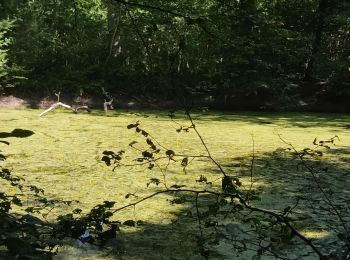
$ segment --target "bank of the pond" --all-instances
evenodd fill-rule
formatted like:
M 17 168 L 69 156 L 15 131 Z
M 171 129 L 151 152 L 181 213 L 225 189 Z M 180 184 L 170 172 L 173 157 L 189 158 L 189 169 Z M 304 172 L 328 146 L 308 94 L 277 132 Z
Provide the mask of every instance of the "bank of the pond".
M 237 97 L 229 102 L 224 102 L 220 99 L 215 99 L 211 96 L 198 98 L 193 97 L 188 101 L 184 102 L 183 100 L 175 99 L 167 99 L 156 97 L 140 97 L 133 95 L 120 95 L 115 94 L 113 104 L 116 109 L 156 109 L 160 110 L 169 109 L 182 109 L 190 105 L 193 109 L 227 111 L 225 112 L 244 111 L 277 112 L 308 112 L 331 113 L 350 113 L 350 106 L 347 101 L 339 101 L 318 100 L 314 99 L 308 100 L 304 100 L 300 99 L 281 103 L 259 101 L 257 98 Z M 57 97 L 53 94 L 43 96 L 35 93 L 29 94 L 21 94 L 0 96 L 0 108 L 40 108 L 44 109 L 49 107 L 57 101 Z M 69 105 L 76 106 L 87 105 L 91 108 L 98 109 L 103 109 L 103 105 L 104 101 L 101 95 L 78 96 L 63 94 L 60 100 Z

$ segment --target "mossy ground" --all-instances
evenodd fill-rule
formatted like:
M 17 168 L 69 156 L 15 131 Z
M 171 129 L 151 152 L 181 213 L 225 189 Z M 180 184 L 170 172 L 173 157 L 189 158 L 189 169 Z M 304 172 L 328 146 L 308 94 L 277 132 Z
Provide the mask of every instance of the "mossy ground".
M 126 125 L 139 121 L 141 126 L 165 146 L 181 154 L 206 154 L 195 132 L 183 133 L 176 132 L 178 125 L 171 121 L 166 112 L 152 111 L 143 111 L 133 112 L 123 111 L 111 112 L 106 115 L 99 111 L 77 114 L 62 110 L 49 113 L 42 118 L 38 117 L 40 110 L 21 110 L 1 109 L 0 114 L 0 132 L 10 132 L 15 128 L 27 129 L 36 132 L 32 137 L 20 139 L 8 138 L 11 146 L 2 148 L 8 157 L 4 165 L 15 174 L 25 178 L 26 182 L 44 189 L 46 197 L 64 200 L 79 200 L 72 206 L 54 208 L 46 218 L 53 222 L 57 216 L 70 211 L 74 208 L 81 208 L 85 212 L 105 200 L 116 201 L 116 207 L 130 203 L 134 198 L 125 198 L 126 193 L 134 193 L 141 198 L 161 188 L 152 184 L 147 187 L 150 178 L 163 179 L 162 173 L 157 169 L 150 170 L 145 167 L 127 167 L 117 168 L 114 172 L 101 161 L 103 150 L 126 150 L 125 161 L 135 158 L 139 155 L 127 145 L 132 141 L 138 141 L 139 147 L 145 147 L 143 138 L 133 130 L 127 130 Z M 320 166 L 329 168 L 322 178 L 323 183 L 334 191 L 333 198 L 338 205 L 347 205 L 350 192 L 350 132 L 348 127 L 350 116 L 334 114 L 278 113 L 233 113 L 205 112 L 192 115 L 196 124 L 214 158 L 223 165 L 230 174 L 238 176 L 247 188 L 250 184 L 250 167 L 253 151 L 253 139 L 255 160 L 253 171 L 254 188 L 261 195 L 261 200 L 253 203 L 270 209 L 281 210 L 294 203 L 297 195 L 313 196 L 312 202 L 323 199 L 318 190 L 314 188 L 306 170 L 299 167 L 298 162 L 286 155 L 284 150 L 287 146 L 280 140 L 279 135 L 299 149 L 311 147 L 313 139 L 325 140 L 337 135 L 341 139 L 329 150 L 325 149 L 323 157 L 315 163 Z M 137 221 L 141 220 L 144 224 L 137 227 L 123 227 L 122 231 L 126 252 L 123 259 L 199 259 L 195 238 L 198 231 L 196 219 L 185 217 L 193 207 L 192 203 L 170 204 L 173 195 L 160 195 L 135 207 L 120 212 L 114 217 L 122 222 L 129 219 Z M 202 159 L 192 161 L 185 173 L 179 163 L 168 165 L 165 177 L 167 185 L 186 185 L 190 188 L 203 188 L 203 184 L 196 182 L 200 175 L 205 175 L 214 189 L 221 186 L 221 177 L 214 164 Z M 309 237 L 323 239 L 332 236 L 332 216 L 320 216 L 308 202 L 303 202 L 295 209 L 298 214 L 308 216 L 308 220 L 299 224 L 299 229 Z M 61 259 L 114 259 L 116 256 L 107 256 L 94 250 L 84 250 L 68 247 L 57 257 Z M 227 244 L 221 244 L 215 247 L 213 258 L 231 259 L 236 255 Z M 174 119 L 181 124 L 188 125 L 185 116 L 179 111 Z M 295 253 L 290 249 L 291 256 Z

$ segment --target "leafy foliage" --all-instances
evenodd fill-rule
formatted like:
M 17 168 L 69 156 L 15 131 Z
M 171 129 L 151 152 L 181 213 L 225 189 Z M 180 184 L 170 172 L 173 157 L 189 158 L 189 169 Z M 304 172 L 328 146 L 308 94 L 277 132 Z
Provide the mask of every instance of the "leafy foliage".
M 15 21 L 8 19 L 2 19 L 0 22 L 0 91 L 7 87 L 13 87 L 19 83 L 21 79 L 25 79 L 21 75 L 22 69 L 18 66 L 10 59 L 9 54 L 10 48 L 13 43 L 13 39 L 11 36 L 11 31 L 13 30 Z
M 14 194 L 9 194 L 5 192 L 0 192 L 0 227 L 1 233 L 0 242 L 0 246 L 4 246 L 7 250 L 1 250 L 0 254 L 0 258 L 42 259 L 51 259 L 56 254 L 58 245 L 61 244 L 60 240 L 67 237 L 78 238 L 88 229 L 93 231 L 96 235 L 100 246 L 112 238 L 116 236 L 117 225 L 108 220 L 113 214 L 110 209 L 114 206 L 115 202 L 109 201 L 104 201 L 103 204 L 97 205 L 87 214 L 82 217 L 82 210 L 78 208 L 74 209 L 72 214 L 62 215 L 58 216 L 58 222 L 54 225 L 43 221 L 34 215 L 40 213 L 44 218 L 47 214 L 43 210 L 49 208 L 49 213 L 56 206 L 60 204 L 71 205 L 74 201 L 62 201 L 49 199 L 44 196 L 44 190 L 34 185 L 26 184 L 24 179 L 12 174 L 10 170 L 0 167 L 0 178 L 19 192 Z M 13 137 L 28 137 L 35 133 L 29 130 L 16 129 L 10 133 L 0 132 L 0 138 Z M 32 193 L 31 203 L 23 204 L 21 198 L 25 190 Z M 17 206 L 27 213 L 23 215 L 17 215 L 12 213 L 13 208 Z M 105 231 L 103 225 L 108 225 L 112 227 L 109 230 Z M 0 156 L 1 162 L 7 158 L 0 152 Z M 82 242 L 88 241 L 93 242 L 92 238 L 90 239 Z M 8 144 L 8 142 L 2 142 Z
M 36 257 L 38 259 L 50 259 L 54 254 L 53 249 L 55 245 L 50 243 L 44 239 L 44 235 L 42 231 L 50 232 L 50 227 L 38 218 L 32 215 L 28 214 L 21 216 L 12 215 L 11 210 L 16 206 L 21 207 L 25 207 L 25 211 L 30 213 L 37 212 L 55 203 L 54 201 L 49 201 L 43 197 L 39 196 L 41 192 L 43 195 L 43 190 L 33 185 L 26 185 L 24 179 L 13 175 L 10 170 L 7 169 L 0 166 L 0 178 L 16 189 L 18 193 L 10 194 L 3 192 L 0 193 L 0 231 L 1 229 L 0 245 L 6 247 L 6 251 L 2 250 L 0 253 L 0 257 L 9 258 L 9 257 L 24 258 Z M 35 205 L 24 206 L 21 199 L 21 193 L 26 189 L 33 191 Z M 27 137 L 33 134 L 30 130 L 17 129 L 10 133 L 0 133 L 2 139 L 9 136 L 22 137 Z M 7 158 L 2 154 L 0 154 L 0 159 L 4 160 Z
M 83 91 L 97 94 L 104 85 L 113 93 L 127 93 L 138 96 L 156 96 L 171 99 L 193 99 L 221 107 L 273 109 L 274 105 L 285 109 L 296 109 L 301 97 L 310 105 L 328 101 L 334 103 L 338 100 L 344 101 L 349 94 L 349 26 L 348 13 L 350 7 L 348 1 L 329 1 L 325 0 L 299 1 L 290 0 L 276 1 L 249 0 L 245 1 L 160 1 L 156 3 L 144 1 L 132 2 L 121 0 L 76 0 L 40 1 L 33 2 L 11 1 L 0 6 L 0 13 L 10 18 L 1 21 L 0 44 L 1 55 L 0 59 L 1 77 L 4 85 L 15 63 L 25 69 L 27 81 L 18 82 L 28 90 L 38 89 L 45 92 L 54 89 L 60 89 L 77 94 Z

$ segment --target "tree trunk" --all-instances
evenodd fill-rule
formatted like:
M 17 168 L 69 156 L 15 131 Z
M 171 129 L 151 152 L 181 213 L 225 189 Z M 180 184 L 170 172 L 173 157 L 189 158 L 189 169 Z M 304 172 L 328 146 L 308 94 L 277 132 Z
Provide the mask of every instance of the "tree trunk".
M 107 60 L 106 58 L 105 64 L 107 64 L 110 58 L 113 54 L 119 50 L 117 33 L 118 31 L 119 24 L 121 13 L 121 4 L 115 2 L 110 0 L 106 0 L 107 10 L 107 19 L 108 39 L 108 43 L 109 41 L 108 48 L 109 50 Z
M 331 10 L 334 6 L 334 0 L 319 0 L 319 2 L 318 7 L 316 13 L 314 39 L 312 44 L 311 53 L 306 66 L 304 77 L 304 81 L 309 83 L 313 81 L 315 78 L 315 72 L 316 58 L 319 53 L 321 48 L 322 39 L 323 33 L 324 35 L 325 20 Z

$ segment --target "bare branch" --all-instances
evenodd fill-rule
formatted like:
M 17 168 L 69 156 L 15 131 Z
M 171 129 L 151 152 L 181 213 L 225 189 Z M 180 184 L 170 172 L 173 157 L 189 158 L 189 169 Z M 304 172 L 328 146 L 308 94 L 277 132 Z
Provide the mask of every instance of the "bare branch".
M 61 102 L 57 102 L 47 109 L 41 113 L 40 113 L 39 117 L 41 117 L 45 115 L 47 113 L 59 107 L 61 107 L 66 108 L 71 110 L 75 113 L 77 113 L 79 110 L 84 109 L 90 112 L 90 110 L 88 106 L 84 105 L 85 106 L 80 106 L 75 108 L 69 105 L 65 104 Z M 58 96 L 57 95 L 59 101 L 59 94 Z
M 231 193 L 225 193 L 227 192 L 222 193 L 213 191 L 205 190 L 183 189 L 167 189 L 161 190 L 156 192 L 137 201 L 113 210 L 112 213 L 115 213 L 122 210 L 130 207 L 134 207 L 139 204 L 149 199 L 161 194 L 182 192 L 195 193 L 197 197 L 200 194 L 209 194 L 214 195 L 220 197 L 226 197 L 237 198 L 239 201 L 245 208 L 255 212 L 259 212 L 274 217 L 278 221 L 286 225 L 290 229 L 292 233 L 298 237 L 314 250 L 314 252 L 318 255 L 320 259 L 325 259 L 325 257 L 317 247 L 313 244 L 312 240 L 307 238 L 298 231 L 290 222 L 285 216 L 269 210 L 252 206 L 247 203 L 242 196 L 236 193 L 235 194 Z
M 217 166 L 222 174 L 226 177 L 227 175 L 223 168 L 222 167 L 212 156 L 207 146 L 202 137 L 196 128 L 196 127 L 192 118 L 189 112 L 190 111 L 186 111 L 186 115 L 187 115 L 192 125 L 192 127 L 196 133 L 205 149 L 208 155 L 208 156 L 213 163 Z
M 58 102 L 54 104 L 50 107 L 41 113 L 40 113 L 39 117 L 41 117 L 47 113 L 57 108 L 57 107 L 61 107 L 69 109 L 73 111 L 73 112 L 77 112 L 69 105 L 65 104 L 61 102 Z M 59 94 L 58 96 L 57 95 L 59 101 Z
M 160 194 L 185 192 L 183 193 L 194 193 L 196 196 L 195 207 L 196 205 L 198 222 L 201 234 L 201 238 L 203 237 L 203 233 L 198 206 L 198 199 L 200 194 L 207 194 L 216 196 L 218 198 L 231 198 L 231 201 L 236 200 L 247 210 L 269 216 L 275 219 L 276 223 L 282 224 L 288 228 L 292 234 L 297 237 L 307 245 L 318 255 L 320 259 L 327 259 L 320 250 L 313 242 L 313 241 L 302 234 L 294 227 L 288 214 L 291 210 L 284 212 L 280 212 L 252 206 L 249 202 L 249 193 L 251 192 L 253 183 L 253 171 L 255 156 L 255 143 L 252 135 L 253 149 L 251 165 L 251 171 L 250 175 L 251 179 L 251 185 L 247 196 L 245 196 L 238 190 L 234 186 L 233 189 L 224 189 L 220 192 L 211 190 L 204 190 L 190 189 L 192 188 L 185 189 L 181 187 L 175 188 L 167 188 L 166 185 L 164 190 L 159 190 L 152 194 L 138 200 L 134 202 L 113 210 L 113 213 L 130 207 L 134 207 L 139 204 Z M 207 155 L 194 156 L 188 155 L 185 157 L 203 157 L 208 159 L 218 167 L 223 176 L 223 180 L 230 178 L 223 167 L 214 159 L 208 147 L 203 138 L 197 129 L 189 111 L 187 109 L 186 114 L 191 124 L 186 130 L 193 129 L 200 140 L 207 154 Z M 155 159 L 151 158 L 152 162 L 163 159 L 169 160 L 170 157 L 161 157 Z M 202 256 L 205 257 L 205 252 L 202 244 L 200 247 Z M 179 156 L 172 152 L 172 157 Z M 296 207 L 299 201 L 297 201 L 292 210 Z M 161 169 L 162 173 L 164 173 L 159 165 L 156 166 Z
M 246 196 L 246 200 L 249 201 L 249 197 L 251 193 L 253 186 L 253 173 L 254 169 L 255 155 L 255 142 L 254 137 L 255 136 L 251 135 L 252 141 L 252 156 L 250 168 L 250 185 L 249 190 Z
M 127 13 L 135 30 L 136 34 L 138 35 L 142 42 L 144 47 L 145 47 L 146 51 L 148 55 L 148 57 L 151 57 L 151 53 L 150 52 L 149 47 L 141 33 L 136 23 L 135 22 L 135 21 L 131 14 L 129 9 L 126 6 Z
M 285 140 L 284 140 L 280 134 L 278 134 L 279 139 L 285 144 L 289 146 L 297 155 L 300 160 L 302 165 L 308 170 L 312 177 L 317 187 L 321 192 L 324 198 L 328 204 L 334 211 L 335 215 L 337 216 L 341 223 L 344 229 L 348 236 L 350 236 L 350 233 L 347 225 L 346 222 L 330 198 L 325 191 L 316 175 L 315 171 L 312 167 L 307 164 L 303 156 L 293 145 L 294 144 L 289 143 Z
M 132 1 L 132 2 L 121 0 L 113 0 L 113 1 L 129 6 L 139 7 L 139 8 L 151 10 L 156 10 L 165 13 L 170 14 L 174 16 L 186 18 L 190 19 L 192 17 L 189 15 L 183 14 L 167 9 L 160 7 L 147 4 L 143 3 L 140 3 Z

